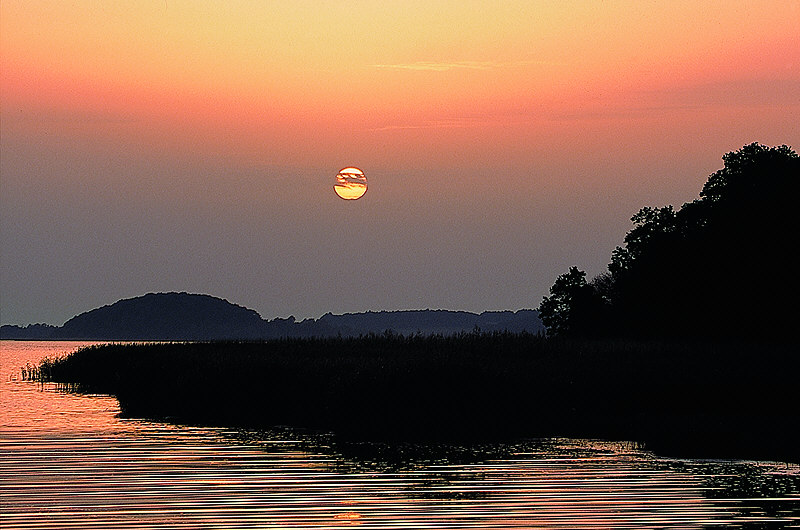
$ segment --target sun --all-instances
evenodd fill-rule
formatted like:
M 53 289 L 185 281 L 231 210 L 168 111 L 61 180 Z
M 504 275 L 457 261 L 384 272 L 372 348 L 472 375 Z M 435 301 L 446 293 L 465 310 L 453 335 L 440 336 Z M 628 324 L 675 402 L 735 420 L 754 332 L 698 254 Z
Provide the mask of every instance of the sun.
M 363 171 L 355 167 L 347 167 L 342 169 L 337 173 L 334 188 L 335 193 L 341 198 L 347 200 L 356 200 L 363 196 L 367 190 L 367 180 Z

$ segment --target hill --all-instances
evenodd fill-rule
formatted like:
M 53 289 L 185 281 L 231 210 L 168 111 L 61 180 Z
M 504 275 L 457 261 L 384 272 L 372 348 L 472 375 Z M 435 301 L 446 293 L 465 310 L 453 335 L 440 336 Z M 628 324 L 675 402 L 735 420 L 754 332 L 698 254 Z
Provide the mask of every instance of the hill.
M 257 312 L 209 295 L 181 293 L 151 293 L 140 297 L 127 299 L 83 313 L 67 321 L 58 334 L 66 338 L 104 339 L 111 340 L 201 340 L 247 338 L 258 338 L 264 322 Z
M 516 332 L 527 331 L 533 334 L 544 330 L 539 320 L 537 312 L 533 310 L 505 311 L 489 311 L 478 314 L 462 311 L 434 310 L 410 310 L 408 311 L 389 311 L 358 313 L 339 315 L 327 314 L 320 318 L 318 322 L 344 336 L 355 336 L 371 333 L 381 333 L 388 330 L 402 335 L 423 334 L 436 334 L 449 335 L 472 330 L 478 328 L 483 331 L 505 331 Z
M 293 318 L 265 320 L 255 311 L 209 295 L 171 292 L 173 293 L 151 293 L 138 297 L 123 300 L 85 312 L 70 319 L 61 327 L 38 324 L 24 327 L 7 325 L 0 328 L 0 338 L 9 339 L 54 340 L 62 339 L 163 341 L 251 340 L 290 337 L 313 337 L 356 336 L 389 331 L 399 334 L 448 335 L 480 329 L 484 331 L 541 332 L 543 327 L 536 311 L 531 310 L 486 312 L 478 314 L 461 311 L 432 310 L 388 311 L 335 315 L 328 313 L 320 318 L 297 321 Z

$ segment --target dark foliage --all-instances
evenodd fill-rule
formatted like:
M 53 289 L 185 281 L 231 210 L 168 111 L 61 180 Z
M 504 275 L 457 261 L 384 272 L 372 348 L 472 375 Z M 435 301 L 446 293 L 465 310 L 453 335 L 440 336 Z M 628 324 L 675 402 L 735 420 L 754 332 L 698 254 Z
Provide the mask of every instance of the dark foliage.
M 716 338 L 761 338 L 792 340 L 796 325 L 798 283 L 792 274 L 798 270 L 797 252 L 800 218 L 797 214 L 797 203 L 800 190 L 800 158 L 788 146 L 768 147 L 754 143 L 723 156 L 724 167 L 711 175 L 700 193 L 700 198 L 675 210 L 670 206 L 659 208 L 645 207 L 632 217 L 634 228 L 626 235 L 623 246 L 614 250 L 608 274 L 582 287 L 581 296 L 571 295 L 554 316 L 545 317 L 545 311 L 552 311 L 549 297 L 542 302 L 542 315 L 551 334 L 574 335 L 596 335 L 599 329 L 606 335 L 648 338 L 657 337 Z M 558 279 L 554 288 L 567 276 L 574 278 L 581 272 L 576 269 Z M 564 327 L 557 324 L 563 320 L 571 320 L 571 325 Z M 581 320 L 572 318 L 577 312 L 583 316 Z
M 550 290 L 550 296 L 544 298 L 539 309 L 541 318 L 549 333 L 556 335 L 564 335 L 582 337 L 595 337 L 604 335 L 608 328 L 608 323 L 604 317 L 607 313 L 608 300 L 603 296 L 600 281 L 607 277 L 600 277 L 592 283 L 587 283 L 585 279 L 585 272 L 579 270 L 575 267 L 571 267 L 568 272 L 558 277 Z
M 472 333 L 455 336 L 403 336 L 386 333 L 359 338 L 289 339 L 252 343 L 230 342 L 123 345 L 113 344 L 83 349 L 65 358 L 43 362 L 36 376 L 84 391 L 115 394 L 126 416 L 172 419 L 179 422 L 255 427 L 286 425 L 336 431 L 342 437 L 354 439 L 487 439 L 516 436 L 573 436 L 639 440 L 672 450 L 712 448 L 715 456 L 764 456 L 797 461 L 796 445 L 789 438 L 800 409 L 794 384 L 800 362 L 790 347 L 739 344 L 659 343 L 550 339 L 528 334 Z

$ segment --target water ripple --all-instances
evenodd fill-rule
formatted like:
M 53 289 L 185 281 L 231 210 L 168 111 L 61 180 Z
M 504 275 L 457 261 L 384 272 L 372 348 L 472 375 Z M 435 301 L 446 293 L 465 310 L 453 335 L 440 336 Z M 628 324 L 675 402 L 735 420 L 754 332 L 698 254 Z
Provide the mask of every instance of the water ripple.
M 703 528 L 729 526 L 744 528 L 786 528 L 800 525 L 800 471 L 797 466 L 775 463 L 674 460 L 659 458 L 630 444 L 580 440 L 534 440 L 504 447 L 502 451 L 471 448 L 472 458 L 460 458 L 445 450 L 406 459 L 399 464 L 349 453 L 331 441 L 288 432 L 258 433 L 180 426 L 117 418 L 116 401 L 106 396 L 73 396 L 3 376 L 0 430 L 0 524 L 3 529 L 184 528 L 224 529 L 271 528 L 457 529 L 476 528 Z

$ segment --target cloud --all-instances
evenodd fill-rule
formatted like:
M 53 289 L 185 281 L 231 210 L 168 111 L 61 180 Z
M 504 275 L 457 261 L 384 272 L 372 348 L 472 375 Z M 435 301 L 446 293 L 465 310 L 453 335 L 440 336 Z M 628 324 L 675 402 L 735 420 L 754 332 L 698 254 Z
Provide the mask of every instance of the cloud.
M 490 123 L 484 119 L 468 118 L 454 118 L 456 119 L 432 120 L 420 123 L 412 124 L 393 124 L 367 129 L 370 131 L 385 131 L 394 130 L 417 129 L 433 129 L 456 128 L 466 128 L 480 126 Z
M 787 78 L 785 79 L 749 79 L 723 80 L 700 84 L 681 86 L 646 92 L 643 95 L 654 100 L 667 102 L 672 105 L 703 107 L 733 106 L 738 107 L 769 106 L 797 106 L 800 102 L 800 78 Z
M 456 69 L 486 70 L 494 67 L 496 65 L 491 62 L 469 61 L 443 62 L 421 61 L 411 63 L 389 64 L 381 64 L 369 65 L 374 68 L 391 69 L 431 71 L 444 71 Z
M 409 63 L 383 64 L 374 64 L 369 66 L 373 68 L 403 70 L 428 71 L 435 71 L 439 72 L 453 70 L 489 70 L 503 68 L 509 68 L 536 65 L 562 65 L 564 64 L 549 61 L 529 60 L 502 62 L 494 61 L 455 61 L 449 62 L 427 61 L 420 61 Z
M 139 120 L 129 115 L 109 111 L 81 109 L 73 110 L 55 108 L 35 109 L 11 109 L 3 114 L 3 119 L 9 122 L 20 123 L 61 124 L 82 124 L 86 125 L 101 124 L 122 124 L 135 123 Z

